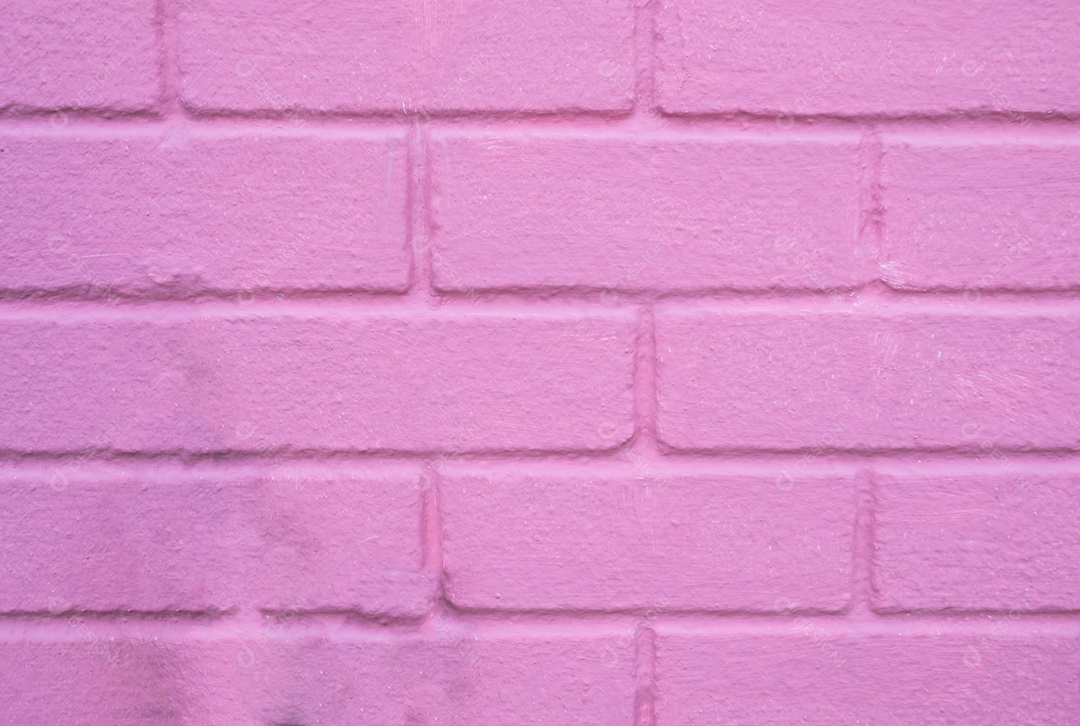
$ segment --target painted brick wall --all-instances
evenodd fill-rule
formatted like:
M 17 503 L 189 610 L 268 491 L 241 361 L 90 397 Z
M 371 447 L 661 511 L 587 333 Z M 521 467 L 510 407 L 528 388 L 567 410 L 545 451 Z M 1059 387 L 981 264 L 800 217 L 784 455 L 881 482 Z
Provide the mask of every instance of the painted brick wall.
M 1068 0 L 860 3 L 847 0 L 594 0 L 560 1 L 13 0 L 0 9 L 0 723 L 26 725 L 603 724 L 1080 724 L 1080 4 Z

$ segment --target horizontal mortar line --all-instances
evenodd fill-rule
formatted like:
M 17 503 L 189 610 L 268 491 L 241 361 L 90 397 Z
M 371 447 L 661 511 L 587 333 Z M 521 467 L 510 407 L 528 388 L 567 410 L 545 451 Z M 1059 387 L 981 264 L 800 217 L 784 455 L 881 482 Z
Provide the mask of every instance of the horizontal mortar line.
M 597 302 L 608 305 L 630 302 L 642 304 L 690 301 L 740 302 L 769 301 L 832 301 L 837 295 L 861 299 L 867 297 L 917 301 L 921 300 L 950 301 L 972 306 L 985 302 L 1071 301 L 1080 300 L 1080 284 L 1048 288 L 1004 288 L 982 289 L 958 287 L 898 288 L 876 279 L 862 284 L 817 288 L 783 287 L 720 287 L 689 289 L 622 289 L 593 285 L 545 286 L 541 287 L 509 286 L 500 288 L 437 290 L 437 296 L 447 302 L 464 302 L 475 304 L 516 300 L 539 302 Z
M 478 622 L 497 622 L 510 618 L 519 618 L 523 620 L 570 619 L 584 621 L 600 621 L 616 617 L 652 620 L 663 617 L 742 619 L 758 622 L 770 622 L 792 616 L 771 610 L 745 608 L 663 607 L 647 605 L 603 608 L 573 607 L 466 607 L 447 602 L 446 609 L 460 619 Z M 851 613 L 845 610 L 807 608 L 793 613 L 826 620 L 836 620 L 847 619 Z
M 245 638 L 287 638 L 294 634 L 328 637 L 346 642 L 353 637 L 414 638 L 420 633 L 417 623 L 402 623 L 372 624 L 357 620 L 345 624 L 327 621 L 299 621 L 295 618 L 282 625 L 280 619 L 265 618 L 263 623 L 237 620 L 177 620 L 164 611 L 152 617 L 133 617 L 129 614 L 115 618 L 96 617 L 88 613 L 72 613 L 40 618 L 8 618 L 0 615 L 0 642 L 13 642 L 31 640 L 65 641 L 77 639 L 92 646 L 93 641 L 86 638 L 88 633 L 101 639 L 111 641 L 128 638 L 134 640 L 166 638 L 182 639 L 205 637 L 214 639 Z
M 910 131 L 919 134 L 930 130 L 948 137 L 970 135 L 976 140 L 991 135 L 1051 137 L 1061 134 L 1063 140 L 1073 140 L 1080 129 L 1080 114 L 1069 116 L 1046 116 L 1029 112 L 1023 124 L 1004 113 L 995 115 L 948 114 L 925 116 L 880 116 L 801 115 L 790 119 L 781 113 L 759 114 L 742 112 L 695 115 L 669 115 L 653 112 L 508 112 L 344 114 L 305 112 L 268 114 L 244 113 L 201 115 L 188 113 L 181 116 L 148 112 L 113 114 L 45 110 L 31 113 L 0 112 L 0 135 L 8 131 L 45 131 L 63 135 L 83 132 L 180 133 L 258 133 L 301 135 L 314 133 L 347 134 L 393 131 L 402 133 L 420 119 L 431 132 L 458 131 L 485 135 L 511 131 L 577 131 L 587 135 L 593 134 L 674 136 L 718 133 L 737 138 L 814 138 L 826 136 L 855 140 L 869 126 L 886 133 Z
M 929 455 L 924 453 L 902 454 L 871 459 L 838 457 L 765 454 L 739 457 L 666 457 L 655 455 L 592 457 L 557 455 L 522 457 L 514 453 L 499 457 L 482 454 L 386 456 L 382 455 L 297 458 L 285 459 L 252 455 L 232 459 L 206 458 L 195 460 L 167 457 L 86 458 L 83 454 L 27 456 L 0 460 L 0 481 L 17 481 L 34 476 L 49 479 L 58 469 L 71 479 L 91 481 L 103 479 L 132 478 L 170 482 L 177 476 L 204 476 L 210 480 L 272 475 L 287 465 L 289 478 L 304 476 L 313 480 L 343 476 L 388 475 L 415 476 L 432 457 L 437 461 L 442 476 L 522 473 L 522 459 L 528 461 L 527 475 L 560 478 L 606 478 L 616 482 L 632 480 L 644 485 L 662 485 L 666 479 L 719 475 L 737 478 L 760 476 L 771 482 L 780 469 L 795 470 L 795 485 L 800 478 L 834 478 L 839 475 L 849 476 L 868 463 L 875 473 L 893 475 L 982 476 L 1007 475 L 1006 469 L 1014 466 L 1026 473 L 1052 476 L 1075 474 L 1080 470 L 1080 452 L 1067 454 L 1011 453 L 1007 464 L 986 455 L 981 458 L 956 454 Z M 647 463 L 649 471 L 642 471 L 642 462 Z
M 411 293 L 351 299 L 346 296 L 333 298 L 259 299 L 248 301 L 221 299 L 179 300 L 146 300 L 118 304 L 95 300 L 33 300 L 0 302 L 0 319 L 39 318 L 54 318 L 58 320 L 123 319 L 146 319 L 160 321 L 198 317 L 239 317 L 252 319 L 281 316 L 346 319 L 352 316 L 358 319 L 400 316 L 434 320 L 516 316 L 522 319 L 569 319 L 599 316 L 627 317 L 634 313 L 634 304 L 610 305 L 598 301 L 590 307 L 582 307 L 580 301 L 538 300 L 496 300 L 483 305 L 432 308 L 423 297 Z
M 246 136 L 265 136 L 287 138 L 351 138 L 381 140 L 389 138 L 404 139 L 411 124 L 407 119 L 392 121 L 309 124 L 298 125 L 274 120 L 229 121 L 214 121 L 204 122 L 183 120 L 169 117 L 161 119 L 143 119 L 118 122 L 94 118 L 85 118 L 62 125 L 37 119 L 0 119 L 0 138 L 79 138 L 104 139 L 181 137 L 201 139 L 232 138 Z
M 273 618 L 288 620 L 317 620 L 338 621 L 344 623 L 355 623 L 378 625 L 418 626 L 428 618 L 429 612 L 425 611 L 412 614 L 402 614 L 387 610 L 358 608 L 330 607 L 317 606 L 304 608 L 296 607 L 257 607 L 255 613 L 256 617 Z
M 663 629 L 692 631 L 735 632 L 767 632 L 779 625 L 782 632 L 792 632 L 792 621 L 805 621 L 836 634 L 870 634 L 883 635 L 910 634 L 983 633 L 1007 622 L 1010 626 L 1009 632 L 1024 630 L 1031 632 L 1063 630 L 1074 636 L 1080 636 L 1080 611 L 1040 612 L 1020 612 L 1003 610 L 945 614 L 939 613 L 901 614 L 886 616 L 874 613 L 857 619 L 796 613 L 759 616 L 749 614 L 728 616 L 695 614 L 661 613 L 653 619 L 654 626 Z
M 815 140 L 858 141 L 868 129 L 895 136 L 909 134 L 921 137 L 931 131 L 949 139 L 968 137 L 977 142 L 993 139 L 1011 139 L 1018 136 L 1050 141 L 1075 142 L 1080 128 L 1080 118 L 1067 120 L 1047 119 L 1024 125 L 999 119 L 981 119 L 965 117 L 945 117 L 923 120 L 906 118 L 886 119 L 864 118 L 835 119 L 800 117 L 790 125 L 778 123 L 776 117 L 685 117 L 643 112 L 631 117 L 605 121 L 568 118 L 557 122 L 507 121 L 485 122 L 465 116 L 452 119 L 434 119 L 428 124 L 433 134 L 472 134 L 486 136 L 522 130 L 552 136 L 579 134 L 585 137 L 602 137 L 610 135 L 614 139 L 632 136 L 670 140 L 718 138 L 728 140 Z
M 375 305 L 398 302 L 408 299 L 411 291 L 404 289 L 375 289 L 345 288 L 329 290 L 283 287 L 254 290 L 236 289 L 209 289 L 194 291 L 170 290 L 165 285 L 161 291 L 132 293 L 118 292 L 107 283 L 97 282 L 57 288 L 0 288 L 0 305 L 50 305 L 54 304 L 107 305 L 111 307 L 136 307 L 144 305 L 184 303 L 194 305 L 209 303 L 237 304 L 243 306 L 258 302 L 274 304 L 287 300 L 307 302 L 328 301 L 362 302 Z M 78 257 L 83 260 L 110 255 L 85 254 Z M 68 254 L 58 254 L 57 259 L 66 263 Z M 127 256 L 126 253 L 112 253 L 113 256 Z M 124 283 L 119 282 L 115 286 L 123 287 Z
M 314 480 L 330 477 L 373 476 L 416 476 L 422 471 L 425 457 L 418 455 L 391 456 L 379 454 L 348 456 L 329 456 L 323 453 L 289 459 L 252 452 L 247 455 L 229 458 L 213 457 L 190 459 L 173 455 L 157 456 L 124 456 L 98 455 L 99 449 L 92 447 L 78 453 L 72 452 L 57 454 L 20 454 L 0 458 L 0 481 L 16 481 L 29 477 L 51 477 L 58 473 L 71 480 L 92 480 L 100 478 L 138 478 L 149 482 L 158 479 L 170 481 L 175 477 L 197 476 L 211 479 L 253 477 L 279 474 L 283 477 L 309 477 Z
M 227 119 L 276 120 L 409 120 L 417 118 L 433 122 L 463 119 L 489 120 L 526 119 L 533 120 L 594 119 L 625 120 L 644 115 L 664 120 L 693 122 L 702 121 L 735 122 L 767 121 L 773 124 L 779 118 L 785 122 L 920 122 L 933 123 L 948 120 L 962 120 L 1012 124 L 1080 121 L 1080 111 L 972 106 L 946 110 L 853 112 L 838 110 L 829 111 L 797 112 L 782 107 L 749 109 L 736 107 L 701 111 L 674 111 L 664 108 L 662 99 L 650 105 L 639 101 L 604 107 L 551 106 L 546 108 L 510 107 L 499 108 L 465 107 L 450 108 L 386 106 L 380 108 L 316 109 L 298 102 L 286 107 L 195 106 L 181 98 L 179 107 L 167 108 L 157 103 L 129 109 L 105 106 L 40 106 L 10 103 L 0 108 L 0 120 L 11 118 L 52 120 L 59 113 L 71 118 L 111 119 L 150 118 L 161 120 L 176 116 L 188 121 L 210 121 Z
M 289 449 L 285 447 L 258 449 L 236 449 L 213 451 L 129 451 L 91 445 L 79 450 L 40 452 L 5 449 L 0 451 L 0 465 L 34 462 L 59 466 L 72 463 L 81 466 L 90 462 L 126 464 L 139 462 L 150 463 L 171 463 L 176 465 L 225 464 L 283 466 L 287 464 L 334 463 L 358 464 L 369 461 L 376 463 L 422 463 L 426 460 L 435 459 L 440 462 L 478 458 L 488 460 L 528 461 L 561 458 L 565 460 L 610 459 L 616 450 L 531 450 L 525 449 L 479 450 L 458 453 L 429 449 L 392 451 L 382 450 Z
M 912 314 L 925 314 L 975 319 L 984 318 L 1040 316 L 1044 315 L 1075 316 L 1080 310 L 1080 297 L 1037 297 L 1016 299 L 984 297 L 978 301 L 965 301 L 957 296 L 902 296 L 873 294 L 855 296 L 850 300 L 834 301 L 824 297 L 723 299 L 719 298 L 672 299 L 658 302 L 657 318 L 672 313 L 762 314 L 789 317 L 799 315 L 828 314 L 841 314 L 869 319 Z
M 310 121 L 346 122 L 373 121 L 408 123 L 418 120 L 426 123 L 449 122 L 464 120 L 487 123 L 512 122 L 558 123 L 563 121 L 612 123 L 631 120 L 635 115 L 635 105 L 628 104 L 609 108 L 584 108 L 564 107 L 542 108 L 469 108 L 446 109 L 406 107 L 359 110 L 318 110 L 298 105 L 287 108 L 197 108 L 187 105 L 182 106 L 184 120 L 191 123 L 209 123 L 240 120 L 301 122 Z
M 219 609 L 212 608 L 200 609 L 93 609 L 73 608 L 62 610 L 10 610 L 0 611 L 0 621 L 9 622 L 31 622 L 46 623 L 77 618 L 93 621 L 123 621 L 153 622 L 214 623 L 230 621 L 236 617 L 238 612 L 237 608 L 228 607 Z M 10 588 L 17 592 L 20 588 Z
M 869 112 L 856 113 L 839 111 L 803 112 L 796 113 L 782 108 L 749 110 L 739 109 L 696 111 L 670 111 L 659 107 L 653 110 L 657 117 L 666 121 L 689 124 L 700 123 L 746 124 L 765 123 L 782 128 L 800 124 L 813 125 L 870 125 L 883 127 L 890 124 L 917 126 L 937 125 L 946 122 L 980 123 L 994 128 L 1044 125 L 1070 125 L 1080 122 L 1080 111 L 1072 112 L 1012 109 L 962 108 L 945 111 Z
M 613 313 L 632 314 L 640 304 L 655 304 L 659 315 L 679 309 L 690 311 L 801 313 L 842 312 L 864 316 L 903 312 L 935 312 L 966 316 L 1062 313 L 1080 313 L 1080 290 L 996 293 L 899 292 L 874 285 L 849 292 L 847 299 L 833 300 L 831 291 L 691 294 L 682 293 L 648 294 L 602 293 L 580 295 L 536 294 L 526 295 L 492 294 L 469 299 L 466 294 L 435 297 L 444 304 L 432 309 L 425 297 L 410 293 L 362 294 L 304 294 L 282 299 L 272 294 L 249 298 L 242 293 L 211 297 L 106 299 L 98 298 L 6 296 L 0 291 L 0 318 L 38 317 L 81 318 L 124 318 L 204 315 L 253 317 L 282 315 L 339 316 L 351 314 L 359 316 L 401 313 L 427 318 L 480 316 L 489 315 L 534 315 L 561 314 L 571 317 Z
M 761 449 L 718 449 L 714 454 L 688 453 L 645 453 L 625 448 L 596 451 L 529 451 L 525 449 L 460 452 L 427 449 L 397 452 L 336 449 L 229 449 L 220 452 L 124 451 L 91 445 L 62 452 L 32 452 L 3 449 L 0 453 L 0 466 L 32 471 L 34 466 L 49 474 L 57 468 L 70 473 L 72 465 L 78 472 L 92 466 L 128 468 L 139 463 L 152 468 L 164 465 L 191 471 L 259 471 L 287 466 L 301 466 L 300 472 L 317 471 L 321 465 L 336 472 L 347 466 L 419 466 L 433 458 L 442 469 L 518 466 L 526 460 L 531 471 L 633 474 L 649 480 L 649 473 L 640 471 L 643 461 L 663 475 L 689 475 L 704 470 L 733 474 L 775 471 L 775 466 L 792 466 L 809 458 L 812 468 L 798 469 L 797 474 L 832 474 L 834 468 L 883 467 L 902 466 L 929 469 L 955 467 L 987 474 L 1004 468 L 1004 462 L 990 459 L 991 454 L 1009 455 L 1009 462 L 1050 471 L 1065 471 L 1080 464 L 1080 448 L 1019 449 L 998 445 L 992 431 L 979 433 L 977 442 L 992 441 L 993 452 L 977 444 L 967 448 L 929 449 L 877 449 L 863 452 L 858 449 L 820 449 L 813 447 L 788 451 Z
M 949 472 L 955 470 L 989 474 L 1004 469 L 1002 461 L 991 459 L 993 453 L 1005 453 L 995 444 L 992 452 L 980 446 L 978 451 L 888 451 L 867 455 L 854 455 L 850 452 L 825 451 L 812 448 L 800 453 L 761 450 L 738 454 L 726 452 L 712 455 L 694 454 L 668 454 L 631 449 L 618 451 L 607 457 L 574 458 L 563 455 L 540 457 L 529 461 L 530 471 L 559 475 L 633 474 L 644 481 L 650 480 L 650 470 L 664 476 L 692 476 L 698 473 L 745 474 L 776 474 L 778 466 L 789 467 L 795 464 L 806 464 L 796 473 L 832 475 L 841 470 L 848 474 L 862 467 L 891 472 L 895 468 Z M 1080 464 L 1080 450 L 1010 451 L 1008 463 L 1052 471 L 1069 472 Z M 465 453 L 442 459 L 440 469 L 445 472 L 465 472 L 472 470 L 513 471 L 516 466 L 515 458 L 494 458 L 481 454 Z M 979 433 L 978 442 L 983 444 L 992 433 Z M 649 471 L 642 471 L 642 464 L 648 464 Z
M 864 465 L 879 458 L 932 457 L 970 457 L 978 455 L 986 455 L 990 452 L 982 445 L 987 439 L 994 440 L 993 431 L 980 429 L 968 444 L 917 447 L 913 446 L 883 447 L 828 447 L 815 443 L 809 443 L 804 446 L 780 447 L 727 447 L 721 446 L 697 449 L 673 449 L 661 443 L 662 459 L 688 457 L 695 460 L 707 457 L 749 457 L 777 460 L 811 458 L 841 458 Z M 1032 457 L 1075 457 L 1080 451 L 1080 444 L 1074 447 L 1061 446 L 1049 447 L 1003 445 L 994 441 L 993 449 L 1001 454 L 1024 455 Z
M 158 108 L 130 111 L 117 111 L 61 108 L 17 110 L 10 108 L 0 110 L 0 124 L 18 124 L 26 127 L 45 126 L 56 129 L 96 126 L 149 126 L 206 127 L 235 125 L 239 127 L 288 125 L 295 129 L 312 128 L 408 128 L 417 121 L 433 124 L 475 123 L 480 124 L 529 124 L 541 127 L 571 123 L 585 126 L 600 124 L 633 124 L 637 117 L 631 108 L 616 110 L 589 109 L 425 111 L 421 110 L 337 111 L 321 111 L 299 108 L 276 110 L 224 109 L 217 111 L 182 109 L 181 113 L 165 112 Z
M 786 637 L 805 637 L 804 627 L 811 624 L 817 632 L 838 637 L 883 636 L 910 636 L 949 637 L 992 636 L 994 640 L 1043 635 L 1080 638 L 1080 613 L 1002 613 L 943 616 L 880 617 L 857 620 L 808 614 L 772 615 L 677 614 L 663 613 L 646 616 L 599 612 L 586 616 L 574 613 L 556 614 L 503 613 L 479 615 L 456 613 L 439 616 L 445 627 L 439 631 L 428 622 L 320 617 L 264 617 L 262 621 L 215 619 L 179 619 L 167 611 L 142 618 L 129 613 L 104 617 L 88 613 L 67 613 L 34 618 L 0 616 L 0 641 L 55 640 L 84 640 L 85 628 L 104 638 L 206 638 L 221 639 L 260 637 L 284 641 L 314 637 L 343 643 L 375 637 L 386 642 L 467 638 L 560 637 L 611 638 L 640 627 L 649 627 L 662 635 L 721 636 L 768 635 Z
M 973 625 L 984 620 L 1006 618 L 1013 621 L 1040 622 L 1080 622 L 1080 609 L 1050 609 L 1026 611 L 999 609 L 946 610 L 942 609 L 888 613 L 872 610 L 865 613 L 857 613 L 851 608 L 836 611 L 811 609 L 785 611 L 727 608 L 662 608 L 655 605 L 620 609 L 578 608 L 447 608 L 456 619 L 474 622 L 501 622 L 507 620 L 519 622 L 558 620 L 597 621 L 618 617 L 641 618 L 659 623 L 736 623 L 767 626 L 795 618 L 803 618 L 823 623 L 830 623 L 839 628 L 851 626 L 894 627 L 910 621 Z

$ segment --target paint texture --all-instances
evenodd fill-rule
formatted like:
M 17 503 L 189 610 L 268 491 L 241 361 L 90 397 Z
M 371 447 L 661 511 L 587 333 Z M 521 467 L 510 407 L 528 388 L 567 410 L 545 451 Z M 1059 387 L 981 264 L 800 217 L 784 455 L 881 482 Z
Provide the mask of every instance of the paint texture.
M 772 0 L 389 0 L 382 2 L 267 0 L 12 0 L 0 10 L 0 725 L 101 726 L 527 725 L 1074 725 L 1080 722 L 1080 29 L 1080 4 L 1063 0 L 875 3 Z

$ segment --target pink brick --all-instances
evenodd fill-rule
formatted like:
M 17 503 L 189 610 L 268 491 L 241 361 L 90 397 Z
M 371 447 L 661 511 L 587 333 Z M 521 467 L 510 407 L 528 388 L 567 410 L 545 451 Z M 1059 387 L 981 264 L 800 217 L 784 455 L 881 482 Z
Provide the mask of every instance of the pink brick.
M 108 294 L 182 296 L 202 293 L 275 289 L 339 290 L 344 289 L 405 290 L 409 269 L 405 228 L 406 178 L 404 141 L 399 134 L 360 138 L 322 137 L 270 134 L 235 136 L 156 134 L 85 136 L 49 135 L 0 137 L 0 169 L 8 183 L 1 203 L 4 238 L 0 253 L 0 286 L 12 290 L 79 290 L 97 295 Z
M 0 611 L 224 610 L 242 606 L 288 610 L 359 610 L 407 615 L 426 611 L 434 592 L 434 580 L 421 570 L 420 495 L 415 483 L 418 471 L 312 473 L 282 465 L 269 470 L 188 474 L 171 470 L 88 472 L 79 461 L 53 465 L 35 474 L 11 473 L 0 480 L 0 518 L 5 534 L 0 550 Z
M 436 247 L 433 259 L 436 286 L 443 290 L 530 287 L 576 287 L 625 290 L 763 289 L 776 287 L 823 288 L 855 285 L 877 277 L 860 237 L 858 147 L 851 141 L 776 142 L 765 139 L 706 141 L 667 138 L 449 135 L 432 143 L 435 168 Z
M 1080 5 L 1057 1 L 934 3 L 913 0 L 884 5 L 830 0 L 810 4 L 771 0 L 667 0 L 660 7 L 657 81 L 659 102 L 664 110 L 675 113 L 715 113 L 737 111 L 774 115 L 782 126 L 791 122 L 791 114 L 897 115 L 953 113 L 957 111 L 993 112 L 1021 122 L 1025 112 L 1077 113 L 1080 102 L 1073 91 L 1080 82 L 1080 51 L 1071 40 L 1080 29 Z
M 188 673 L 182 675 L 181 650 L 147 638 L 133 639 L 117 633 L 110 624 L 82 617 L 58 620 L 51 630 L 33 634 L 9 636 L 0 644 L 0 719 L 7 723 L 34 726 L 61 723 L 77 726 L 145 726 L 149 724 L 193 724 L 187 714 Z
M 304 634 L 289 631 L 290 625 L 269 620 L 257 634 L 234 636 L 188 634 L 184 637 L 115 637 L 115 629 L 93 621 L 55 624 L 67 636 L 61 640 L 34 634 L 0 644 L 0 716 L 6 723 L 138 726 L 154 724 L 263 726 L 267 724 L 371 724 L 464 723 L 477 725 L 583 723 L 617 726 L 633 722 L 633 644 L 612 633 L 535 634 L 461 633 L 425 638 L 318 631 Z
M 603 312 L 438 315 L 418 309 L 411 315 L 301 310 L 287 315 L 260 306 L 204 313 L 150 309 L 146 314 L 75 314 L 56 321 L 48 312 L 0 319 L 0 357 L 8 372 L 0 381 L 0 409 L 6 412 L 0 431 L 0 450 L 71 452 L 85 450 L 88 457 L 106 450 L 160 452 L 377 451 L 598 450 L 616 446 L 630 436 L 633 326 L 628 318 Z
M 440 483 L 447 595 L 457 606 L 470 608 L 563 609 L 755 610 L 773 612 L 778 596 L 797 601 L 799 609 L 839 610 L 849 599 L 854 500 L 852 475 L 800 477 L 797 487 L 777 486 L 779 470 L 757 475 L 721 474 L 677 475 L 650 468 L 645 472 L 592 475 L 584 473 L 524 474 L 517 468 L 510 470 L 451 469 Z
M 819 453 L 826 449 L 921 449 L 976 448 L 969 433 L 977 429 L 1002 449 L 1076 449 L 1080 443 L 1080 418 L 1073 403 L 1080 392 L 1075 362 L 1080 342 L 1078 318 L 1054 311 L 981 314 L 917 312 L 900 308 L 878 314 L 806 307 L 783 310 L 673 310 L 657 315 L 659 435 L 672 448 L 696 450 L 729 449 L 806 450 Z
M 987 443 L 984 457 L 993 462 L 987 473 L 933 474 L 899 470 L 877 475 L 877 508 L 875 514 L 875 575 L 879 606 L 885 610 L 1080 610 L 1080 476 L 1075 473 L 1044 473 L 1029 466 L 1017 466 L 977 435 L 980 446 Z
M 744 631 L 727 635 L 661 631 L 657 647 L 657 726 L 720 724 L 881 724 L 885 726 L 967 724 L 1009 725 L 1024 723 L 1052 726 L 1073 724 L 1080 707 L 1077 673 L 1080 666 L 1080 638 L 1073 629 L 1060 633 L 1047 629 L 991 635 L 991 627 L 936 634 L 929 627 L 920 632 L 875 633 L 839 632 L 837 626 L 791 617 L 773 633 Z
M 408 0 L 394 0 L 376 5 L 336 2 L 313 7 L 289 1 L 183 0 L 179 12 L 180 59 L 183 98 L 189 106 L 201 110 L 373 112 L 477 110 L 500 111 L 627 110 L 633 101 L 633 7 L 630 1 L 586 0 L 572 3 L 463 3 L 458 0 L 436 0 L 421 4 Z
M 157 4 L 151 0 L 98 0 L 90 4 L 69 0 L 16 0 L 0 6 L 0 107 L 21 110 L 61 109 L 88 109 L 132 112 L 149 109 L 161 94 L 160 61 L 155 17 Z M 53 124 L 61 126 L 68 124 L 68 113 L 61 111 L 52 116 Z
M 883 172 L 883 192 L 886 209 L 882 275 L 889 283 L 899 288 L 918 289 L 948 288 L 970 290 L 966 300 L 977 303 L 980 289 L 1042 289 L 1075 287 L 1080 281 L 1080 253 L 1073 242 L 1080 233 L 1080 209 L 1074 192 L 1080 179 L 1080 151 L 1073 145 L 1022 143 L 994 138 L 979 142 L 893 141 L 886 147 Z

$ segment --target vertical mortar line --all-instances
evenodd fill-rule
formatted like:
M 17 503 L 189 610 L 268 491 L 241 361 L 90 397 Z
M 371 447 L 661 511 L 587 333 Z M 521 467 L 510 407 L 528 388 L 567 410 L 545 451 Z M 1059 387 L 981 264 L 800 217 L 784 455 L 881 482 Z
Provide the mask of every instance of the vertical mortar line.
M 444 602 L 443 554 L 442 547 L 442 521 L 439 500 L 440 475 L 434 461 L 426 460 L 420 476 L 421 544 L 421 567 L 435 578 L 434 606 Z
M 851 616 L 856 619 L 862 620 L 874 617 L 873 606 L 874 585 L 873 580 L 875 492 L 874 469 L 870 466 L 858 468 L 855 475 L 855 522 L 852 553 L 852 593 Z
M 633 115 L 638 118 L 656 116 L 655 84 L 656 52 L 655 36 L 656 32 L 656 10 L 657 0 L 636 0 L 635 7 L 633 50 L 634 55 L 633 64 Z
M 157 0 L 155 12 L 160 54 L 161 89 L 160 112 L 167 119 L 183 119 L 183 107 L 181 101 L 180 84 L 179 54 L 176 19 L 173 15 L 173 0 Z
M 874 618 L 873 604 L 874 598 L 873 567 L 874 548 L 875 484 L 874 469 L 872 464 L 858 468 L 855 475 L 855 527 L 853 535 L 851 600 L 850 615 L 856 619 Z M 860 145 L 860 158 L 863 176 L 860 191 L 860 248 L 868 257 L 873 271 L 875 287 L 882 284 L 884 217 L 882 186 L 883 145 L 878 128 L 872 123 L 865 128 Z
M 650 302 L 639 308 L 634 355 L 633 389 L 634 427 L 632 447 L 638 454 L 651 458 L 656 458 L 659 452 L 656 429 L 657 409 L 655 314 L 653 306 Z
M 860 183 L 860 209 L 859 228 L 857 232 L 858 248 L 868 259 L 874 272 L 875 280 L 880 280 L 880 274 L 884 242 L 884 212 L 882 186 L 882 170 L 884 149 L 878 128 L 871 123 L 865 129 L 860 142 L 859 157 L 862 176 Z
M 431 307 L 437 302 L 433 287 L 433 259 L 432 249 L 434 228 L 433 217 L 433 182 L 431 177 L 430 140 L 426 119 L 417 114 L 413 119 L 408 134 L 408 186 L 407 191 L 408 207 L 406 225 L 411 267 L 408 295 L 425 301 Z
M 431 301 L 430 246 L 430 227 L 428 220 L 429 195 L 426 127 L 421 115 L 414 115 L 406 133 L 406 179 L 405 240 L 409 259 L 408 296 L 425 301 Z M 438 471 L 433 459 L 422 460 L 422 470 L 419 477 L 421 569 L 434 578 L 435 584 L 432 603 L 428 610 L 428 620 L 445 610 L 442 565 L 441 524 L 438 501 Z
M 656 632 L 644 617 L 637 629 L 637 636 L 635 640 L 635 673 L 634 726 L 655 726 L 656 687 L 655 663 L 656 659 Z

